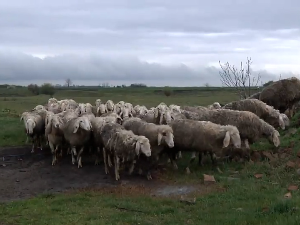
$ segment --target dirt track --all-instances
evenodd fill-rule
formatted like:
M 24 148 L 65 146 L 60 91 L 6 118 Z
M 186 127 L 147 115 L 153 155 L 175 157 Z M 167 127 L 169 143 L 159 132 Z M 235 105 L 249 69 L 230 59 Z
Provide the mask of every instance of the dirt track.
M 16 147 L 7 149 L 0 149 L 0 202 L 4 202 L 32 197 L 44 193 L 56 193 L 74 189 L 90 187 L 92 188 L 107 187 L 115 187 L 121 184 L 139 184 L 150 188 L 155 191 L 155 195 L 183 194 L 194 190 L 194 187 L 184 186 L 168 186 L 156 180 L 147 181 L 144 176 L 131 176 L 121 173 L 121 181 L 118 182 L 114 180 L 113 171 L 108 175 L 105 175 L 102 162 L 99 166 L 94 166 L 94 161 L 87 156 L 83 157 L 83 167 L 79 169 L 74 165 L 71 164 L 71 157 L 68 155 L 62 158 L 58 164 L 54 166 L 51 165 L 51 155 L 49 149 L 37 150 L 34 154 L 30 153 L 31 149 L 28 147 Z

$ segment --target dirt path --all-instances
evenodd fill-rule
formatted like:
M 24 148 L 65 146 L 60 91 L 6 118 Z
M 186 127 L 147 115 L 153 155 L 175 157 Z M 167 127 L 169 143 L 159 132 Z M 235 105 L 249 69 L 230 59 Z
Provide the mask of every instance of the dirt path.
M 183 194 L 194 190 L 194 187 L 184 186 L 170 186 L 163 184 L 158 180 L 153 180 L 149 181 L 143 176 L 129 176 L 123 173 L 121 175 L 121 181 L 115 181 L 113 175 L 113 170 L 108 176 L 104 172 L 103 163 L 98 166 L 94 166 L 94 160 L 87 156 L 83 157 L 83 167 L 79 169 L 74 165 L 71 164 L 71 158 L 69 155 L 62 158 L 60 162 L 54 166 L 51 165 L 51 155 L 49 149 L 38 150 L 32 154 L 30 152 L 30 147 L 16 147 L 7 149 L 0 149 L 0 202 L 4 202 L 32 197 L 44 193 L 56 193 L 81 188 L 117 187 L 123 184 L 143 185 L 154 190 L 156 195 Z

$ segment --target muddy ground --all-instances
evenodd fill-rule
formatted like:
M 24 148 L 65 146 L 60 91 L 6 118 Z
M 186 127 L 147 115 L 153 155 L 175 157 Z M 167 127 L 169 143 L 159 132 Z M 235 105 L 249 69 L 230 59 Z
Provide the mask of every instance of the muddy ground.
M 59 163 L 53 167 L 51 163 L 52 158 L 49 149 L 45 148 L 42 150 L 38 149 L 34 153 L 30 153 L 30 147 L 15 147 L 13 148 L 4 148 L 0 149 L 0 202 L 5 202 L 33 197 L 40 194 L 63 192 L 76 189 L 85 188 L 115 188 L 121 185 L 129 185 L 148 187 L 153 195 L 159 196 L 178 195 L 187 194 L 199 188 L 199 187 L 181 185 L 181 186 L 170 185 L 163 182 L 153 176 L 153 180 L 148 181 L 145 176 L 133 175 L 129 176 L 124 172 L 120 173 L 121 181 L 115 181 L 112 169 L 109 175 L 105 175 L 103 163 L 97 166 L 94 165 L 94 160 L 87 155 L 82 159 L 83 167 L 78 169 L 76 165 L 71 165 L 71 156 L 67 155 L 60 159 Z

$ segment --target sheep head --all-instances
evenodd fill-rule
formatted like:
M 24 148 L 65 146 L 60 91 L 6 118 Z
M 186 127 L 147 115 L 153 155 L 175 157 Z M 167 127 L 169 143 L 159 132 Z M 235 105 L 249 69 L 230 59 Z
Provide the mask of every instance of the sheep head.
M 136 146 L 135 150 L 137 155 L 141 154 L 140 153 L 140 152 L 147 156 L 148 157 L 152 156 L 151 155 L 151 148 L 150 144 L 149 139 L 144 136 L 139 136 L 137 139 Z
M 229 146 L 231 143 L 236 148 L 241 148 L 241 140 L 239 131 L 236 127 L 228 125 L 226 127 L 226 132 L 225 137 L 223 141 L 223 148 L 225 148 Z
M 97 99 L 95 102 L 96 107 L 99 107 L 101 103 L 101 99 Z
M 88 118 L 84 117 L 79 117 L 81 118 L 77 118 L 75 121 L 74 125 L 74 129 L 73 133 L 77 133 L 78 129 L 80 128 L 84 129 L 82 130 L 90 131 L 92 126 L 91 125 L 90 120 L 89 122 Z
M 100 104 L 97 109 L 97 114 L 100 114 L 98 113 L 102 114 L 107 113 L 106 105 L 104 104 Z
M 283 130 L 285 130 L 285 123 L 281 114 L 279 114 L 278 120 L 280 128 Z
M 278 147 L 280 144 L 280 135 L 278 131 L 276 130 L 275 129 L 269 137 L 269 141 L 274 144 L 275 147 Z
M 27 127 L 26 125 L 27 129 L 27 133 L 29 134 L 33 134 L 33 129 L 34 129 L 36 125 L 36 121 L 35 123 L 34 119 L 30 118 L 26 121 Z
M 158 136 L 158 145 L 159 147 L 162 143 L 164 140 L 164 142 L 169 148 L 173 148 L 174 146 L 174 138 L 173 131 L 171 127 L 167 125 L 160 125 L 163 126 L 159 129 Z
M 121 111 L 120 116 L 122 119 L 126 118 L 133 117 L 132 113 L 131 113 L 129 108 L 123 107 Z
M 168 124 L 172 121 L 172 117 L 171 112 L 170 110 L 165 110 L 161 113 L 160 118 L 159 124 L 163 124 L 165 122 L 167 124 Z

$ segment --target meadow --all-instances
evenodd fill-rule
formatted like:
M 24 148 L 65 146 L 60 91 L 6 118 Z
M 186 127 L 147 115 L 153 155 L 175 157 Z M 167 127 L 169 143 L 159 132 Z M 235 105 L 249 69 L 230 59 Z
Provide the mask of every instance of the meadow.
M 43 194 L 33 198 L 5 203 L 0 203 L 0 224 L 113 224 L 208 224 L 229 225 L 286 224 L 293 225 L 300 224 L 299 169 L 300 165 L 299 154 L 300 143 L 299 136 L 300 131 L 298 122 L 299 114 L 293 117 L 291 129 L 281 132 L 281 145 L 278 149 L 263 140 L 250 147 L 254 150 L 252 157 L 253 162 L 233 162 L 220 165 L 222 173 L 212 170 L 209 159 L 204 167 L 199 167 L 196 162 L 191 168 L 192 173 L 186 176 L 184 167 L 190 155 L 184 155 L 183 159 L 178 161 L 179 171 L 174 171 L 169 165 L 160 175 L 158 182 L 168 185 L 176 185 L 183 184 L 193 186 L 196 190 L 188 194 L 186 198 L 196 198 L 195 203 L 180 202 L 180 196 L 151 196 L 150 185 L 142 186 L 127 186 L 122 183 L 114 189 L 104 188 L 91 188 L 58 194 Z M 102 100 L 125 101 L 150 107 L 155 106 L 162 102 L 167 104 L 190 105 L 207 105 L 217 101 L 222 104 L 239 99 L 234 90 L 223 88 L 194 88 L 172 88 L 171 96 L 165 96 L 162 88 L 141 88 L 65 89 L 57 90 L 53 97 L 58 99 L 71 98 L 78 102 L 89 102 L 93 104 L 98 97 Z M 0 148 L 25 145 L 24 125 L 19 116 L 23 111 L 31 109 L 38 104 L 45 104 L 50 96 L 42 95 L 34 96 L 26 88 L 6 89 L 2 88 L 0 92 Z M 203 174 L 208 174 L 214 176 L 216 182 L 203 182 Z M 155 181 L 146 181 L 150 183 Z

